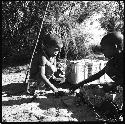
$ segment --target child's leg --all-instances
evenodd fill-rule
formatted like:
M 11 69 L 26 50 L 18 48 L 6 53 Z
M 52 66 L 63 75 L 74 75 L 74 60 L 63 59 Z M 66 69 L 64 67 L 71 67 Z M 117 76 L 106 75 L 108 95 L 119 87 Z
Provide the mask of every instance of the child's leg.
M 45 84 L 42 80 L 39 74 L 39 72 L 36 76 L 37 84 L 37 89 L 42 90 L 46 89 L 45 88 Z
M 117 84 L 116 86 L 114 82 L 112 83 L 113 82 L 109 83 L 113 85 L 103 84 L 103 89 L 105 93 L 112 92 L 110 91 L 115 92 L 117 91 Z
M 117 86 L 115 85 L 110 85 L 112 86 L 106 85 L 105 85 L 103 89 L 105 92 L 105 97 L 111 100 L 115 103 L 116 103 L 119 108 L 121 108 L 121 107 L 123 103 L 123 91 L 121 90 L 117 90 Z M 111 90 L 111 94 L 110 92 Z M 114 93 L 114 97 L 113 95 Z M 114 82 L 113 81 L 113 83 L 114 83 Z M 122 87 L 121 88 L 122 90 Z
M 121 108 L 122 110 L 123 104 L 123 87 L 120 87 L 120 85 L 118 90 L 119 90 L 118 94 L 117 92 L 116 95 L 114 99 L 113 98 L 113 102 L 117 104 L 120 110 Z
M 98 85 L 99 84 L 91 84 L 87 86 L 84 86 L 86 90 L 91 91 L 92 94 L 95 95 L 104 96 L 105 93 L 102 87 L 101 89 Z

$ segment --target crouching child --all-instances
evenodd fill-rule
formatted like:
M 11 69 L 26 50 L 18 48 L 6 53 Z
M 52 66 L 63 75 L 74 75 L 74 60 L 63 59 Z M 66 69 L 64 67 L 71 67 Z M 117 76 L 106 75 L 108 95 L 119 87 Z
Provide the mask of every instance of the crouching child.
M 36 52 L 35 52 L 33 60 L 31 65 L 29 81 L 27 89 L 27 92 L 32 95 L 33 95 L 36 89 L 42 89 L 49 88 L 53 90 L 54 92 L 58 92 L 58 85 L 54 79 L 55 79 L 54 73 L 57 71 L 56 64 L 56 58 L 58 54 L 63 46 L 63 44 L 61 40 L 57 35 L 53 34 L 48 34 L 44 33 L 40 38 L 39 44 L 38 44 Z

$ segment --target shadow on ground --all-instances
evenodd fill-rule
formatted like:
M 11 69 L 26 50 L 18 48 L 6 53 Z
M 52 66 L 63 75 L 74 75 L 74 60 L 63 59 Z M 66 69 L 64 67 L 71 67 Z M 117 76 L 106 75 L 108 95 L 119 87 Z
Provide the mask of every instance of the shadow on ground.
M 27 85 L 27 83 L 13 83 L 6 85 L 2 86 L 2 95 L 7 94 L 8 96 L 13 95 L 20 95 L 26 93 Z
M 79 121 L 84 121 L 82 120 L 91 121 L 89 120 L 93 121 L 97 121 L 95 115 L 95 113 L 91 112 L 93 111 L 89 109 L 86 105 L 82 106 L 75 106 L 77 105 L 70 106 L 66 106 L 62 103 L 61 98 L 62 97 L 58 98 L 55 98 L 53 95 L 53 94 L 46 96 L 48 95 L 41 95 L 36 98 L 32 101 L 30 100 L 32 100 L 32 96 L 27 95 L 26 91 L 27 85 L 28 84 L 20 83 L 15 83 L 13 84 L 9 84 L 5 86 L 2 87 L 2 91 L 8 93 L 8 95 L 12 95 L 9 97 L 8 96 L 2 97 L 2 107 L 7 106 L 12 106 L 19 105 L 21 108 L 22 104 L 30 105 L 27 103 L 31 103 L 35 104 L 39 103 L 40 104 L 36 107 L 40 108 L 40 110 L 47 110 L 51 108 L 55 108 L 56 110 L 60 109 L 70 111 L 72 112 L 72 117 L 77 119 Z M 46 115 L 49 116 L 52 114 L 48 112 L 47 111 Z M 61 118 L 61 115 L 57 115 L 60 116 Z M 63 114 L 65 114 L 64 112 Z
M 20 105 L 21 108 L 22 104 L 28 105 L 28 103 L 34 104 L 38 105 L 36 104 L 39 103 L 39 105 L 37 107 L 41 110 L 49 110 L 51 108 L 55 108 L 57 110 L 61 109 L 65 111 L 72 112 L 72 116 L 71 114 L 72 117 L 77 119 L 79 122 L 80 120 L 80 122 L 85 120 L 86 121 L 97 121 L 95 115 L 95 113 L 86 106 L 82 106 L 80 107 L 79 105 L 79 107 L 72 105 L 74 106 L 71 106 L 67 107 L 63 105 L 60 99 L 46 98 L 37 98 L 32 102 L 30 102 L 31 98 L 21 98 L 18 96 L 19 98 L 15 100 L 11 100 L 13 99 L 6 101 L 2 101 L 2 107 L 5 106 L 11 106 Z M 51 113 L 53 112 L 46 111 L 46 113 L 43 113 L 47 116 L 51 116 L 54 117 L 52 116 L 56 117 Z M 63 114 L 62 116 L 66 117 L 63 115 L 66 113 L 61 113 Z M 59 116 L 57 117 L 61 117 L 61 115 L 57 115 Z M 30 108 L 30 104 L 29 105 Z

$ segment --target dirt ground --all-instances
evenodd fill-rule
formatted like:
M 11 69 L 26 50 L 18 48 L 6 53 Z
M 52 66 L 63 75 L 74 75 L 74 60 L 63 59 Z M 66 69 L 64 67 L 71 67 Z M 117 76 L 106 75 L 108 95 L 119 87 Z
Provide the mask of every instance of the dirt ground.
M 2 70 L 2 122 L 79 122 L 88 121 L 86 122 L 93 121 L 101 121 L 93 110 L 85 104 L 79 105 L 77 105 L 74 101 L 75 97 L 73 96 L 69 97 L 68 102 L 68 104 L 64 104 L 65 102 L 64 103 L 65 96 L 59 97 L 55 97 L 52 91 L 47 91 L 47 90 L 42 91 L 41 90 L 42 94 L 37 96 L 36 99 L 32 100 L 32 96 L 28 95 L 26 92 L 27 84 L 25 83 L 24 82 L 26 74 L 26 66 L 19 66 L 15 68 L 9 68 Z
M 50 91 L 44 91 L 44 94 L 42 95 L 38 95 L 36 99 L 33 101 L 31 101 L 32 96 L 29 96 L 26 92 L 26 90 L 27 84 L 23 83 L 25 79 L 25 68 L 20 71 L 19 73 L 16 68 L 16 72 L 12 70 L 15 70 L 13 69 L 8 69 L 12 71 L 5 70 L 3 71 L 2 76 L 2 122 L 61 122 L 65 121 L 67 122 L 72 121 L 70 122 L 91 121 L 97 121 L 96 115 L 87 105 L 77 106 L 72 102 L 69 106 L 65 105 L 62 101 L 62 97 L 57 98 L 52 95 L 53 94 L 48 92 Z M 21 70 L 21 67 L 19 67 L 19 70 Z

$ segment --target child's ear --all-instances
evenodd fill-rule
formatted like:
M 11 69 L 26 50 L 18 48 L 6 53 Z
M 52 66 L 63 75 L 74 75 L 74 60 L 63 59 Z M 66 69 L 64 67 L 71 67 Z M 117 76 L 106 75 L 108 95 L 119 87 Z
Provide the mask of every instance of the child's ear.
M 115 44 L 115 48 L 117 49 L 118 47 L 119 46 Z
M 122 50 L 122 47 L 116 44 L 115 43 L 115 48 L 118 50 Z

